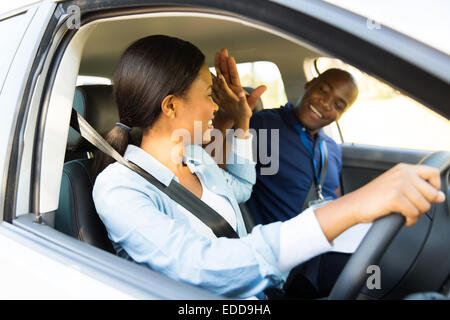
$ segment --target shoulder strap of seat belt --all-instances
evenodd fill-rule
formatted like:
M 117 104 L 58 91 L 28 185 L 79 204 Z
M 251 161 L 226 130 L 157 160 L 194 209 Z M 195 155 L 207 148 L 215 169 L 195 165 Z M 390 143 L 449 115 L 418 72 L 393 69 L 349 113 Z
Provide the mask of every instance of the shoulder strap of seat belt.
M 73 108 L 70 123 L 71 127 L 80 133 L 80 135 L 100 150 L 114 159 L 121 164 L 140 175 L 156 187 L 199 219 L 210 228 L 217 237 L 239 238 L 236 232 L 226 220 L 222 216 L 187 189 L 173 179 L 168 186 L 165 185 L 149 173 L 137 165 L 121 156 L 101 135 L 97 133 L 81 115 L 77 113 Z

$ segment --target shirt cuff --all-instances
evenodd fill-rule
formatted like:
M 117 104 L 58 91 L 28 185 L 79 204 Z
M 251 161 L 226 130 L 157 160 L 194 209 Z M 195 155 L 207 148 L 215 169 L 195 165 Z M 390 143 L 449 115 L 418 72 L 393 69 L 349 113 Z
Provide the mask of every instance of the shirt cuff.
M 280 231 L 280 249 L 278 265 L 281 272 L 288 272 L 293 268 L 306 261 L 318 255 L 326 252 L 332 249 L 334 243 L 330 243 L 326 238 L 312 208 L 308 208 L 297 216 L 289 220 L 282 223 Z
M 254 163 L 253 154 L 253 142 L 252 144 L 253 137 L 251 134 L 250 137 L 246 139 L 241 139 L 234 136 L 233 136 L 232 140 L 232 144 L 231 151 L 229 155 L 229 158 L 233 154 L 238 157 L 242 159 L 248 160 L 249 162 Z

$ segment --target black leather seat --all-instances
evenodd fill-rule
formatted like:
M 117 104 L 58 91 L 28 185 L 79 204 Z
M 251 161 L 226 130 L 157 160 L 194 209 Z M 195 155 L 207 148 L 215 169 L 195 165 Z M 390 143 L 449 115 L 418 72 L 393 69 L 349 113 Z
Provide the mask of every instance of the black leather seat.
M 241 203 L 239 205 L 247 231 L 250 232 L 256 224 L 254 217 L 252 213 L 248 207 L 247 203 Z M 262 99 L 258 97 L 257 103 L 253 111 L 253 114 L 260 111 L 264 109 Z M 243 87 L 243 89 L 250 93 L 255 89 L 251 87 Z
M 92 198 L 93 177 L 90 173 L 93 159 L 83 159 L 81 160 L 72 160 L 64 164 L 61 186 L 59 205 L 55 218 L 55 227 L 56 229 L 91 245 L 110 252 L 114 252 L 112 245 L 107 236 L 106 230 L 98 216 Z
M 94 182 L 92 171 L 93 159 L 88 157 L 88 152 L 94 151 L 95 147 L 82 138 L 78 133 L 71 128 L 69 132 L 66 159 L 76 159 L 68 161 L 64 164 L 61 185 L 58 209 L 55 216 L 55 229 L 101 249 L 114 253 L 112 245 L 107 236 L 107 232 L 96 211 L 92 198 L 92 190 Z M 76 89 L 74 100 L 74 108 L 100 133 L 104 135 L 117 120 L 117 111 L 112 96 L 112 87 L 102 85 L 81 86 Z

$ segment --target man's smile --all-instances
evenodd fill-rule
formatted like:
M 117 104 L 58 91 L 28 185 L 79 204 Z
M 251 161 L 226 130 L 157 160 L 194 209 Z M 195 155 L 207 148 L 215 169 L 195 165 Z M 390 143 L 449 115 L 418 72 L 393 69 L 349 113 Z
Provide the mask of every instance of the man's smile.
M 321 119 L 323 118 L 323 116 L 314 106 L 310 104 L 310 108 L 313 112 L 315 114 Z

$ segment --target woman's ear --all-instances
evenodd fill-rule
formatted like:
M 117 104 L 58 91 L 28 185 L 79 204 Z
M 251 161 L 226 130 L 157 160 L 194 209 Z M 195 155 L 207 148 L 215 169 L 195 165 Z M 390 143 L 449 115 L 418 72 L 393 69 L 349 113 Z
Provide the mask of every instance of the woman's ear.
M 173 95 L 167 95 L 163 100 L 161 104 L 162 113 L 166 115 L 166 116 L 170 118 L 174 118 L 175 117 L 176 109 L 175 96 Z

